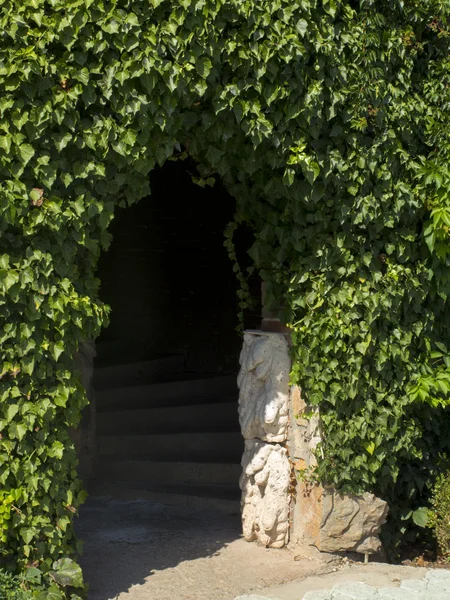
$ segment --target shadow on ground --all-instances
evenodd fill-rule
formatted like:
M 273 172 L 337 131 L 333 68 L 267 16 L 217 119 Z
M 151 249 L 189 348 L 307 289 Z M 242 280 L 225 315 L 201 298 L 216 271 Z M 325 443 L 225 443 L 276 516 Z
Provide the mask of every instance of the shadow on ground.
M 188 565 L 194 565 L 196 560 L 216 557 L 232 542 L 241 538 L 239 515 L 233 516 L 216 512 L 166 505 L 145 501 L 124 501 L 103 497 L 93 497 L 88 500 L 81 510 L 76 529 L 78 535 L 84 542 L 84 550 L 81 562 L 89 587 L 88 600 L 135 599 L 160 600 L 173 597 L 173 587 L 178 588 L 177 598 L 201 598 L 202 590 L 195 596 L 195 586 L 204 587 L 204 568 L 192 569 Z M 217 584 L 219 590 L 221 586 L 220 575 L 211 573 L 212 577 L 219 577 Z M 184 569 L 172 570 L 185 562 Z M 157 575 L 165 572 L 163 577 Z

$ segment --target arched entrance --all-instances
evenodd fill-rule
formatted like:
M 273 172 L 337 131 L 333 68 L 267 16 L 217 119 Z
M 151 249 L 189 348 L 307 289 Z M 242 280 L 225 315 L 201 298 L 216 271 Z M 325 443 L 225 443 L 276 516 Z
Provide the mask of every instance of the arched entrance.
M 237 407 L 238 392 L 236 383 L 242 339 L 237 332 L 237 281 L 224 244 L 223 232 L 235 213 L 235 202 L 219 182 L 203 187 L 192 182 L 197 169 L 192 161 L 170 161 L 150 175 L 151 196 L 128 208 L 119 208 L 110 229 L 113 239 L 110 248 L 101 258 L 98 273 L 101 283 L 100 298 L 112 307 L 110 323 L 96 343 L 94 382 L 97 409 L 96 420 L 96 454 L 90 487 L 93 492 L 114 496 L 218 507 L 237 514 L 239 510 L 239 480 L 243 443 L 239 425 Z M 249 232 L 241 231 L 236 240 L 239 257 L 244 261 L 252 240 Z M 258 328 L 261 314 L 257 307 L 246 315 L 246 327 Z M 253 293 L 257 299 L 260 286 L 256 279 L 250 282 Z

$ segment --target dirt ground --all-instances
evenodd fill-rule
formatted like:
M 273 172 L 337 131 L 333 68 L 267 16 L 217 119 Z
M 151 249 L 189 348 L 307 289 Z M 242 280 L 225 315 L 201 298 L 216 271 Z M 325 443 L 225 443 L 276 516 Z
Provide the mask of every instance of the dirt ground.
M 329 565 L 315 557 L 294 561 L 294 553 L 288 550 L 269 550 L 244 541 L 241 536 L 239 515 L 232 516 L 217 512 L 138 501 L 113 500 L 106 497 L 95 497 L 89 499 L 81 511 L 77 526 L 78 535 L 85 541 L 82 564 L 89 587 L 88 600 L 233 600 L 236 596 L 253 592 L 304 577 L 332 570 Z

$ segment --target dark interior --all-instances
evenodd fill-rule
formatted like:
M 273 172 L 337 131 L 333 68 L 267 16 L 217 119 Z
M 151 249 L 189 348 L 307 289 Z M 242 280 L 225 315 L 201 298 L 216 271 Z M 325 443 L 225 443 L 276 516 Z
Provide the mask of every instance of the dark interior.
M 111 321 L 97 342 L 98 355 L 97 364 L 134 361 L 163 354 L 183 354 L 187 371 L 202 373 L 232 373 L 237 371 L 241 340 L 237 331 L 237 281 L 224 244 L 224 230 L 235 214 L 235 199 L 227 193 L 220 181 L 204 188 L 191 182 L 196 171 L 194 163 L 189 161 L 168 161 L 164 167 L 153 170 L 150 180 L 152 195 L 128 208 L 119 208 L 110 229 L 113 239 L 110 249 L 101 256 L 98 272 L 101 283 L 101 299 L 112 307 Z M 251 231 L 241 228 L 235 236 L 240 262 L 245 266 L 251 264 L 247 252 L 252 242 Z M 246 314 L 246 328 L 258 328 L 260 324 L 259 281 L 253 277 L 251 284 L 256 306 Z
M 119 208 L 110 229 L 113 239 L 109 250 L 101 257 L 98 274 L 101 281 L 101 299 L 112 307 L 110 324 L 97 341 L 94 375 L 95 401 L 95 453 L 90 488 L 91 493 L 168 503 L 184 503 L 225 509 L 235 515 L 239 514 L 239 491 L 240 463 L 244 445 L 239 426 L 237 378 L 242 339 L 238 331 L 237 280 L 224 245 L 224 230 L 235 214 L 235 201 L 218 180 L 214 185 L 203 188 L 193 183 L 192 176 L 196 174 L 195 163 L 187 161 L 169 161 L 163 168 L 154 170 L 150 181 L 152 194 L 129 208 Z M 244 327 L 254 329 L 260 326 L 260 281 L 255 277 L 249 282 L 255 298 L 254 308 L 246 312 Z M 236 250 L 243 269 L 251 263 L 247 253 L 254 239 L 250 229 L 240 228 L 236 234 Z

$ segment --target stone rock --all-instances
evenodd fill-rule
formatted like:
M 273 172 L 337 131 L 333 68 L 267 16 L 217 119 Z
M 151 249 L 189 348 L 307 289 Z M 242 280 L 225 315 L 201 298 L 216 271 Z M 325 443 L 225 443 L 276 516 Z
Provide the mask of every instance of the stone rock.
M 288 414 L 289 392 L 289 377 L 291 365 L 286 337 L 282 334 L 258 332 L 247 332 L 244 336 L 244 341 L 240 359 L 241 368 L 238 379 L 238 384 L 240 389 L 239 402 L 239 415 L 242 434 L 245 439 L 250 440 L 256 438 L 269 442 L 277 443 L 286 441 L 289 418 Z
M 320 548 L 320 526 L 322 515 L 322 498 L 323 490 L 322 486 L 311 483 L 307 481 L 298 481 L 296 487 L 296 492 L 295 503 L 292 509 L 292 526 L 290 534 L 291 544 L 293 548 L 303 548 L 313 547 Z
M 306 593 L 303 597 L 303 600 L 332 600 L 332 592 L 329 590 L 320 590 L 316 591 L 310 591 Z
M 289 453 L 297 481 L 296 486 L 295 502 L 292 508 L 290 540 L 293 548 L 320 547 L 320 526 L 322 514 L 322 498 L 323 490 L 322 486 L 316 484 L 312 476 L 317 464 L 315 453 L 317 446 L 322 440 L 319 415 L 317 408 L 313 408 L 307 405 L 302 397 L 300 388 L 294 384 L 290 391 L 290 427 L 288 443 Z M 304 416 L 308 412 L 308 419 Z
M 450 584 L 450 571 L 446 569 L 438 569 L 430 571 L 426 574 L 426 579 L 433 582 L 438 581 L 444 582 Z
M 319 413 L 308 407 L 302 397 L 300 388 L 293 386 L 290 393 L 290 421 L 291 425 L 288 443 L 289 453 L 297 479 L 295 502 L 292 508 L 292 530 L 290 534 L 292 548 L 314 546 L 322 552 L 330 553 L 351 551 L 371 554 L 381 550 L 381 543 L 378 537 L 381 525 L 385 523 L 388 510 L 387 504 L 370 493 L 360 496 L 342 495 L 330 488 L 326 489 L 322 485 L 315 483 L 311 476 L 317 464 L 315 452 L 322 439 Z M 305 419 L 305 412 L 310 415 Z
M 322 498 L 322 515 L 320 525 L 320 533 L 319 550 L 326 552 L 355 551 L 361 553 L 375 553 L 381 549 L 381 543 L 378 536 L 382 525 L 386 522 L 388 508 L 387 503 L 372 494 L 366 493 L 360 496 L 340 494 L 333 489 L 325 489 Z
M 389 588 L 378 588 L 378 600 L 405 600 L 405 592 L 398 588 Z M 420 600 L 420 596 L 419 596 L 413 592 L 407 594 L 407 600 Z
M 240 596 L 234 599 L 237 600 L 277 600 L 275 599 L 270 599 L 266 596 L 254 595 L 246 595 L 244 596 Z
M 332 587 L 333 597 L 337 600 L 345 600 L 349 599 L 354 600 L 376 600 L 377 596 L 377 590 L 363 582 L 347 582 L 336 584 Z
M 244 538 L 248 541 L 258 541 L 267 547 L 280 548 L 286 545 L 289 539 L 290 489 L 290 466 L 286 449 L 278 445 L 265 443 L 258 440 L 246 440 L 245 445 L 245 450 L 242 461 L 243 472 L 241 476 L 240 484 L 242 492 L 242 518 Z
M 412 579 L 414 580 L 403 580 L 400 585 L 400 588 L 406 592 L 410 592 L 410 591 L 419 593 L 424 592 L 427 590 L 428 581 L 426 580 Z
M 290 388 L 290 416 L 291 430 L 289 442 L 289 450 L 291 458 L 305 461 L 304 469 L 317 466 L 317 461 L 314 452 L 322 439 L 319 414 L 317 408 L 312 408 L 306 405 L 302 397 L 300 388 L 295 385 Z M 310 416 L 306 419 L 303 415 L 307 412 Z

